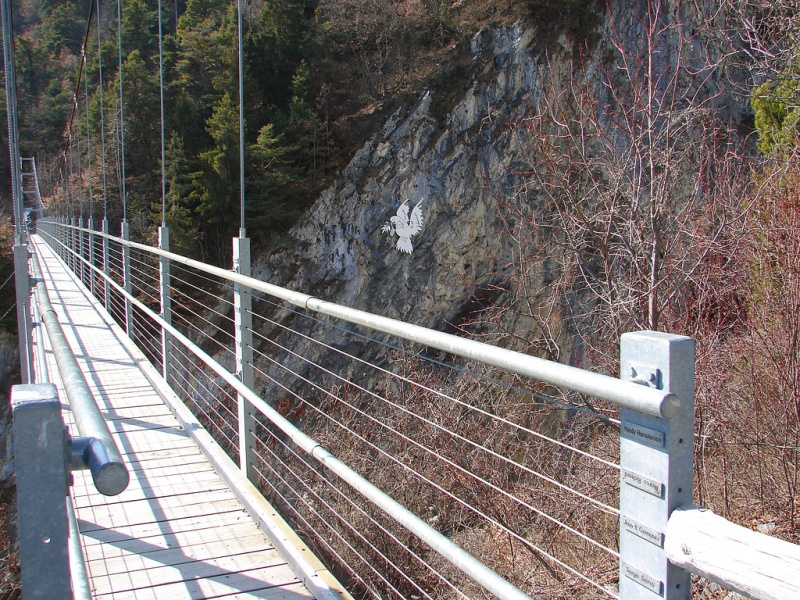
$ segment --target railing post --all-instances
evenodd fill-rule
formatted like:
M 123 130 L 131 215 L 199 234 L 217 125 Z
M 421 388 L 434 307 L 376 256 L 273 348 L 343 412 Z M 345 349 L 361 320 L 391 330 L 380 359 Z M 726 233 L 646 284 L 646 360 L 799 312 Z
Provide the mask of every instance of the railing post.
M 159 257 L 160 291 L 161 316 L 168 325 L 171 325 L 171 315 L 172 311 L 171 302 L 171 294 L 170 263 L 168 258 L 161 256 Z M 169 384 L 169 354 L 170 336 L 165 327 L 161 327 L 162 359 L 162 375 L 165 381 Z M 159 245 L 160 250 L 170 251 L 170 243 L 169 228 L 165 226 L 158 227 Z
M 32 341 L 31 330 L 32 326 L 30 308 L 30 282 L 28 261 L 29 257 L 28 245 L 24 243 L 22 236 L 15 236 L 14 257 L 16 297 L 18 332 L 18 341 L 21 376 L 22 383 L 29 383 L 33 381 Z
M 71 231 L 69 228 L 71 221 L 70 217 L 65 217 L 63 230 L 62 237 L 63 244 L 62 249 L 62 258 L 69 268 L 70 264 L 70 252 L 69 252 L 71 236 Z
M 663 598 L 667 600 L 690 599 L 691 583 L 689 574 L 668 562 L 664 548 L 665 530 L 671 512 L 679 506 L 690 504 L 692 499 L 693 463 L 694 343 L 691 338 L 649 331 L 623 334 L 621 341 L 621 378 L 671 392 L 680 399 L 681 405 L 677 415 L 670 419 L 659 418 L 628 408 L 621 408 L 620 477 L 620 596 L 623 600 Z
M 127 334 L 132 340 L 133 336 L 133 307 L 129 297 L 132 292 L 131 261 L 130 258 L 130 247 L 124 244 L 122 246 L 123 272 L 123 285 L 124 289 L 127 294 L 124 300 L 125 308 L 125 325 Z M 130 231 L 128 221 L 123 221 L 121 225 L 121 239 L 125 241 L 130 241 Z
M 82 284 L 85 284 L 85 267 L 82 258 L 84 258 L 84 238 L 83 231 L 77 231 L 78 239 L 77 250 L 78 254 L 77 265 L 77 274 L 79 279 Z M 80 216 L 78 221 L 80 229 L 84 229 L 84 223 L 83 216 Z
M 234 302 L 236 363 L 237 377 L 250 389 L 254 386 L 252 319 L 252 293 L 250 288 L 234 284 Z M 256 471 L 253 457 L 254 449 L 254 440 L 253 433 L 254 427 L 253 416 L 255 409 L 246 397 L 238 393 L 239 449 L 240 468 L 250 481 L 256 482 Z M 236 273 L 251 277 L 250 241 L 241 229 L 239 237 L 233 239 L 233 268 Z
M 95 266 L 94 253 L 94 224 L 93 217 L 90 216 L 88 220 L 88 228 L 90 232 L 88 236 L 88 242 L 89 246 L 88 251 L 88 259 L 91 266 Z M 89 270 L 89 286 L 91 294 L 94 296 L 95 292 L 95 278 L 94 271 L 90 266 Z
M 77 244 L 76 241 L 76 230 L 71 228 L 69 231 L 70 235 L 69 242 L 68 246 L 70 251 L 69 253 L 71 269 L 73 274 L 77 274 L 76 256 L 75 256 Z M 75 217 L 70 218 L 70 224 L 73 228 L 77 225 L 77 221 Z
M 68 520 L 66 500 L 68 489 L 68 478 L 65 460 L 65 430 L 55 386 L 51 384 L 13 386 L 11 396 L 15 453 L 19 535 L 22 589 L 26 599 L 72 599 L 68 547 Z
M 111 312 L 110 301 L 110 289 L 111 289 L 109 281 L 110 275 L 109 252 L 110 243 L 108 237 L 103 237 L 103 272 L 105 276 L 104 279 L 104 307 L 109 313 Z M 109 223 L 107 218 L 102 219 L 102 232 L 107 235 L 109 234 Z

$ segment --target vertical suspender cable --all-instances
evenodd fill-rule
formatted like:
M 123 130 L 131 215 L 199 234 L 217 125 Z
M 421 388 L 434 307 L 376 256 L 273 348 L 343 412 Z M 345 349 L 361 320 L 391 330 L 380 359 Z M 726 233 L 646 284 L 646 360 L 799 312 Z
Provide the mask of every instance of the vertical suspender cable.
M 100 23 L 101 19 L 100 7 L 101 8 L 100 0 L 96 0 L 97 33 L 98 47 L 99 86 L 100 115 L 101 121 L 101 163 L 103 187 L 103 202 L 104 218 L 107 218 L 107 180 L 106 175 L 105 152 L 104 110 L 103 89 L 102 62 L 101 35 Z
M 83 177 L 82 164 L 83 166 L 81 147 L 81 138 L 79 125 L 79 121 L 76 125 L 76 132 L 75 141 L 77 157 L 76 163 L 78 180 L 77 196 L 78 202 L 79 216 L 83 218 L 83 205 L 82 201 L 83 185 Z M 77 90 L 74 96 L 74 102 L 76 114 L 79 116 L 79 98 Z
M 237 0 L 238 26 L 238 71 L 239 101 L 239 142 L 240 164 L 240 227 L 239 238 L 246 238 L 245 221 L 245 160 L 244 109 L 243 44 L 243 0 Z
M 119 92 L 120 96 L 119 101 L 120 129 L 120 153 L 121 157 L 120 164 L 121 168 L 120 179 L 120 186 L 123 209 L 123 221 L 127 221 L 126 183 L 125 168 L 124 108 L 123 99 L 123 60 L 122 45 L 121 22 L 122 18 L 121 13 L 121 0 L 117 0 L 118 24 L 118 28 L 119 78 Z
M 71 219 L 74 215 L 74 209 L 72 199 L 72 178 L 73 174 L 72 167 L 72 137 L 71 132 L 68 134 L 67 147 L 67 153 L 65 156 L 65 170 L 67 174 L 66 179 L 67 185 L 66 185 L 68 205 L 68 218 Z
M 69 214 L 69 209 L 71 205 L 70 201 L 69 192 L 69 187 L 68 183 L 69 179 L 68 170 L 68 165 L 66 151 L 63 154 L 63 162 L 64 184 L 64 197 L 65 201 L 64 210 L 64 219 L 68 218 Z
M 89 214 L 89 218 L 93 220 L 93 198 L 92 181 L 91 158 L 91 142 L 90 127 L 89 104 L 88 78 L 84 78 L 85 105 L 86 117 L 87 139 L 87 176 L 88 186 Z M 84 62 L 86 58 L 84 54 Z
M 160 92 L 160 102 L 161 154 L 161 177 L 162 211 L 162 226 L 166 228 L 166 206 L 165 189 L 166 185 L 165 180 L 165 129 L 164 106 L 164 89 L 163 66 L 163 50 L 162 45 L 163 41 L 162 20 L 162 1 L 158 0 L 158 21 L 159 43 L 159 70 Z
M 70 193 L 71 177 L 71 128 L 67 133 L 64 152 L 63 153 L 64 171 L 65 179 L 64 190 L 66 202 L 66 216 L 68 220 L 72 215 L 72 205 Z

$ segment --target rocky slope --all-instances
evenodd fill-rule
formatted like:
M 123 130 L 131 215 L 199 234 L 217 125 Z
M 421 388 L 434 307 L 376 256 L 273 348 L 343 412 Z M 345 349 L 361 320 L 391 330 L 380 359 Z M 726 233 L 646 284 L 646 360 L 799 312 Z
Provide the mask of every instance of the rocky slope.
M 531 95 L 539 87 L 544 68 L 529 50 L 535 31 L 519 25 L 507 30 L 487 31 L 476 36 L 471 45 L 472 80 L 463 96 L 446 114 L 436 116 L 444 99 L 427 90 L 409 110 L 398 109 L 353 158 L 335 185 L 326 190 L 291 235 L 300 243 L 290 250 L 282 249 L 260 259 L 254 272 L 259 278 L 357 308 L 438 328 L 454 318 L 474 288 L 496 276 L 495 257 L 503 253 L 493 188 L 514 189 L 513 169 L 521 158 L 506 122 L 525 115 Z M 397 237 L 381 231 L 404 201 L 412 207 L 421 202 L 425 226 L 412 240 L 413 253 L 407 254 L 395 249 Z
M 516 194 L 526 181 L 519 173 L 531 168 L 525 150 L 509 125 L 533 113 L 546 86 L 568 86 L 580 66 L 581 75 L 602 89 L 596 59 L 614 54 L 616 42 L 634 49 L 642 40 L 641 23 L 635 18 L 630 3 L 611 2 L 610 12 L 621 15 L 611 26 L 605 13 L 599 13 L 590 52 L 579 59 L 577 43 L 564 37 L 545 43 L 536 27 L 521 23 L 509 28 L 482 31 L 474 37 L 456 71 L 460 74 L 439 89 L 426 90 L 412 107 L 398 109 L 354 156 L 335 184 L 326 190 L 290 234 L 298 242 L 257 258 L 253 269 L 256 277 L 338 303 L 445 331 L 475 309 L 475 295 L 501 279 L 513 241 L 503 234 L 499 203 Z M 735 94 L 722 74 L 711 74 L 704 83 L 718 115 L 739 124 L 748 119 L 748 97 Z M 412 208 L 419 202 L 425 219 L 421 231 L 411 239 L 413 254 L 396 250 L 397 237 L 382 230 L 404 201 Z M 674 61 L 667 45 L 657 55 L 657 60 Z M 514 327 L 523 330 L 531 325 L 522 318 Z

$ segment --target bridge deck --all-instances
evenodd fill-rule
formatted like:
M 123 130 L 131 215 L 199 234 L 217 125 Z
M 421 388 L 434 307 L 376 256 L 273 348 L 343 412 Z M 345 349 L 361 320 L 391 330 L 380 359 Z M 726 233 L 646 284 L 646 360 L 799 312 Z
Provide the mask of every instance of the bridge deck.
M 105 497 L 94 490 L 88 471 L 74 472 L 73 498 L 94 597 L 120 600 L 128 598 L 261 598 L 299 600 L 314 597 L 252 519 L 178 421 L 140 367 L 144 359 L 122 340 L 121 330 L 46 245 L 33 237 L 54 309 L 130 470 L 131 481 L 127 489 L 117 497 Z M 50 378 L 59 388 L 60 398 L 65 399 L 54 360 L 45 340 Z M 65 403 L 65 419 L 70 426 L 71 415 Z

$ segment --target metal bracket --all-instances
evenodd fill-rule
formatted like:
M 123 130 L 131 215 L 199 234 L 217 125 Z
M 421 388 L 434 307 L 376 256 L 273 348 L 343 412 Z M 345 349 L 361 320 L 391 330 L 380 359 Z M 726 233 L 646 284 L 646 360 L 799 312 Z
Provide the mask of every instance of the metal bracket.
M 657 368 L 633 364 L 630 368 L 629 375 L 630 380 L 634 383 L 647 386 L 656 389 L 663 389 L 662 372 Z

